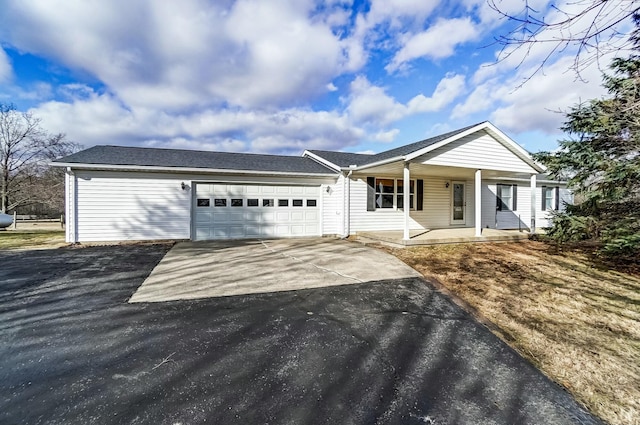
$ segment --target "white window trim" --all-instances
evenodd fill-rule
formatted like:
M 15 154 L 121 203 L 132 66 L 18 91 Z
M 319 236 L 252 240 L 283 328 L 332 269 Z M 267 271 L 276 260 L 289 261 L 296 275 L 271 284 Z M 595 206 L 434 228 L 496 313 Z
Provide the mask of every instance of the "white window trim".
M 391 208 L 375 207 L 375 211 L 403 211 L 402 205 L 398 205 L 398 196 L 404 194 L 398 192 L 398 181 L 403 181 L 403 178 L 384 177 L 376 176 L 374 178 L 374 182 L 380 179 L 390 179 L 394 180 L 394 194 L 388 193 L 384 195 L 393 195 L 393 205 Z M 410 211 L 414 211 L 416 202 L 417 180 L 412 178 L 409 182 L 413 182 L 414 192 L 410 198 Z M 376 186 L 374 195 L 377 199 L 379 193 L 377 190 L 377 184 Z
M 500 201 L 507 207 L 507 210 L 503 209 L 497 212 L 511 212 L 518 211 L 513 209 L 514 203 L 514 184 L 508 183 L 498 183 L 496 187 L 497 196 Z M 502 194 L 500 188 L 509 186 L 509 203 L 507 204 L 503 201 Z
M 541 196 L 545 203 L 545 208 L 540 210 L 543 212 L 550 211 L 556 211 L 560 209 L 555 207 L 560 205 L 560 200 L 556 201 L 556 192 L 558 195 L 560 190 L 555 186 L 544 186 L 545 191 L 541 189 Z M 546 201 L 545 190 L 551 191 L 551 196 L 550 200 L 551 202 L 549 207 L 546 206 Z

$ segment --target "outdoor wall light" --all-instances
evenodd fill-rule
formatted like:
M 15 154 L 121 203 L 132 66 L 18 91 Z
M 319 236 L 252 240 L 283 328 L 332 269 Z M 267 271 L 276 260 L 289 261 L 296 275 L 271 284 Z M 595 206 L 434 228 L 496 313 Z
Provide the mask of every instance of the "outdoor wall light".
M 449 188 L 450 184 L 448 181 L 445 183 L 445 187 L 448 188 Z
M 326 187 L 326 192 L 329 194 L 331 194 L 331 187 L 329 186 Z
M 182 190 L 186 190 L 187 189 L 187 185 L 183 182 L 181 182 L 181 186 Z

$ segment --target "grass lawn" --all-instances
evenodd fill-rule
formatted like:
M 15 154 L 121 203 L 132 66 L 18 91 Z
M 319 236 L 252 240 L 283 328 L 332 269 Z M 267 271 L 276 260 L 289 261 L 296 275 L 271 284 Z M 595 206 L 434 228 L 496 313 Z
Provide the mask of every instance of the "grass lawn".
M 448 290 L 457 296 L 481 317 L 495 325 L 490 327 L 495 333 L 532 362 L 551 378 L 565 387 L 591 411 L 612 424 L 640 424 L 640 276 L 594 266 L 586 255 L 575 252 L 559 252 L 553 247 L 542 242 L 527 241 L 522 243 L 449 245 L 395 249 L 391 252 L 429 278 L 435 278 Z
M 56 248 L 65 245 L 65 234 L 64 230 L 32 230 L 20 231 L 6 230 L 0 232 L 0 250 L 9 249 L 16 249 L 27 248 L 31 249 L 38 248 Z

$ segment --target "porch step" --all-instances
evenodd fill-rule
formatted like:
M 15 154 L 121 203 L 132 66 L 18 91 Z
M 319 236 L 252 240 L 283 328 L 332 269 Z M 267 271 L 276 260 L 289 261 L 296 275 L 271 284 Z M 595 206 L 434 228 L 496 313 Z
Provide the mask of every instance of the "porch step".
M 528 240 L 531 235 L 527 232 L 522 232 L 514 231 L 508 233 L 504 232 L 500 234 L 492 234 L 478 237 L 469 235 L 448 235 L 423 233 L 415 236 L 408 240 L 404 240 L 397 232 L 390 232 L 386 234 L 383 232 L 367 232 L 356 235 L 356 240 L 364 244 L 379 243 L 395 247 L 400 247 L 445 244 L 468 243 L 495 242 L 511 242 L 515 241 Z

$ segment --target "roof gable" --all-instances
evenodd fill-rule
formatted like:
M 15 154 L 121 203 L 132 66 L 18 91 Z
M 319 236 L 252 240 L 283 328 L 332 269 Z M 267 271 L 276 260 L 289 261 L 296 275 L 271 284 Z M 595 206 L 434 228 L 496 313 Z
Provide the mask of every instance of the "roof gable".
M 373 155 L 366 155 L 340 152 L 320 151 L 308 151 L 332 164 L 346 169 L 351 165 L 355 165 L 359 168 L 367 168 L 401 160 L 409 161 L 477 132 L 486 132 L 528 166 L 532 172 L 541 172 L 545 170 L 531 158 L 528 152 L 489 122 L 485 121 L 417 142 L 402 146 Z

